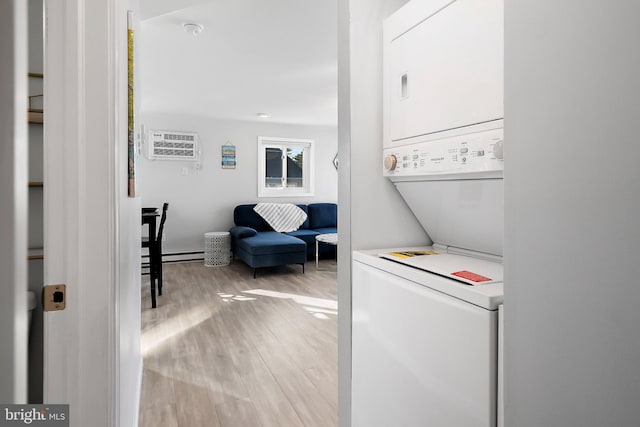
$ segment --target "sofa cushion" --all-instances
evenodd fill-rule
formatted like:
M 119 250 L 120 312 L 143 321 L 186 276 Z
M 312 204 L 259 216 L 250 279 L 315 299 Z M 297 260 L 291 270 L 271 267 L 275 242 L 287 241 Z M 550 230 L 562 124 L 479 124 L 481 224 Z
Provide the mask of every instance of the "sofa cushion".
M 257 232 L 256 230 L 252 228 L 243 226 L 237 226 L 230 229 L 230 233 L 235 239 L 239 239 L 254 236 L 258 233 Z
M 273 229 L 267 224 L 265 220 L 254 211 L 255 204 L 245 204 L 236 206 L 234 210 L 234 223 L 238 226 L 242 226 L 249 227 L 254 229 L 258 232 L 267 231 L 273 231 Z
M 306 246 L 305 242 L 292 236 L 272 231 L 264 231 L 253 236 L 240 239 L 235 242 L 237 248 L 240 248 L 252 255 L 259 255 L 298 252 L 301 251 L 306 252 Z
M 234 223 L 238 226 L 243 226 L 252 228 L 258 232 L 267 231 L 273 231 L 273 228 L 257 213 L 253 209 L 257 204 L 245 204 L 236 206 L 234 210 Z M 296 205 L 307 214 L 307 218 L 304 223 L 300 227 L 300 229 L 309 229 L 309 215 L 307 205 L 303 204 Z
M 317 230 L 321 228 L 333 227 L 337 227 L 337 205 L 333 203 L 314 203 L 308 205 L 309 227 L 310 229 Z
M 303 204 L 298 204 L 297 206 L 305 212 L 306 215 L 307 213 L 307 218 L 303 224 L 298 228 L 300 229 L 309 229 L 309 216 L 308 209 L 307 205 Z
M 308 244 L 315 244 L 315 236 L 319 235 L 321 233 L 319 233 L 315 230 L 304 229 L 300 229 L 295 231 L 286 233 L 286 234 L 303 240 Z
M 297 252 L 277 253 L 272 253 L 261 255 L 255 255 L 251 254 L 239 248 L 236 252 L 236 256 L 248 265 L 253 268 L 267 267 L 290 264 L 304 264 L 307 258 L 307 254 L 302 250 Z

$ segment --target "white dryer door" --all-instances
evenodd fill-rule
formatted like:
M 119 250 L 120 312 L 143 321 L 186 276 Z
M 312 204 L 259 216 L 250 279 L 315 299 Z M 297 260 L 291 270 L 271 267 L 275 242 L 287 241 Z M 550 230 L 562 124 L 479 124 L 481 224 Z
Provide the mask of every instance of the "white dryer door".
M 352 330 L 352 427 L 423 426 L 444 426 L 487 427 L 496 425 L 497 367 L 497 312 L 486 310 L 356 261 L 353 262 Z
M 404 139 L 501 119 L 504 117 L 503 98 L 503 0 L 457 0 L 433 14 L 433 1 L 409 4 L 391 17 L 385 23 L 384 93 L 385 99 L 385 144 L 393 144 Z

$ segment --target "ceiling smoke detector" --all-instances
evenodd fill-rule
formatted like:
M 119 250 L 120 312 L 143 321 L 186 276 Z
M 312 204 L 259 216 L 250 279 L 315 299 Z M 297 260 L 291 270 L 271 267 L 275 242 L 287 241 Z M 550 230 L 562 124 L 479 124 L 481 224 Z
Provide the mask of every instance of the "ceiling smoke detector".
M 195 37 L 197 36 L 203 31 L 204 27 L 201 25 L 193 23 L 186 23 L 183 25 L 185 32 Z

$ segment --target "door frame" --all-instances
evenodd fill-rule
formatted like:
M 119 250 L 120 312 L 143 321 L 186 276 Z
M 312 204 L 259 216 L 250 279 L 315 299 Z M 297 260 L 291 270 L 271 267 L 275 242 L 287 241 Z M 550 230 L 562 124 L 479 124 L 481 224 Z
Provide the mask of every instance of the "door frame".
M 119 384 L 117 278 L 118 247 L 117 243 L 116 152 L 115 52 L 113 14 L 117 2 L 86 2 L 82 0 L 45 0 L 44 108 L 45 112 L 44 135 L 44 178 L 46 185 L 44 200 L 44 284 L 66 284 L 66 310 L 44 313 L 44 403 L 69 403 L 71 425 L 118 426 L 118 388 Z
M 28 171 L 27 94 L 27 13 L 26 2 L 14 0 L 0 2 L 0 49 L 3 53 L 3 59 L 0 63 L 0 127 L 3 131 L 3 139 L 0 145 L 0 236 L 0 285 L 4 295 L 0 300 L 0 348 L 0 403 L 27 403 L 27 335 L 28 327 L 27 304 L 27 263 Z

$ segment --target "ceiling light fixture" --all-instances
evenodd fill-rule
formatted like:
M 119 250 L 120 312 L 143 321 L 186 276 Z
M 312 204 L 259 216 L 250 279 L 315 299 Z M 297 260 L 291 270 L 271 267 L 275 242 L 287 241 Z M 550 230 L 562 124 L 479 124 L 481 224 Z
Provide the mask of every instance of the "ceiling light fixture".
M 265 119 L 270 117 L 270 115 L 266 113 L 256 113 L 257 116 L 261 118 Z
M 204 28 L 202 25 L 193 23 L 187 23 L 183 24 L 184 31 L 188 33 L 195 37 L 199 35 L 203 30 Z

